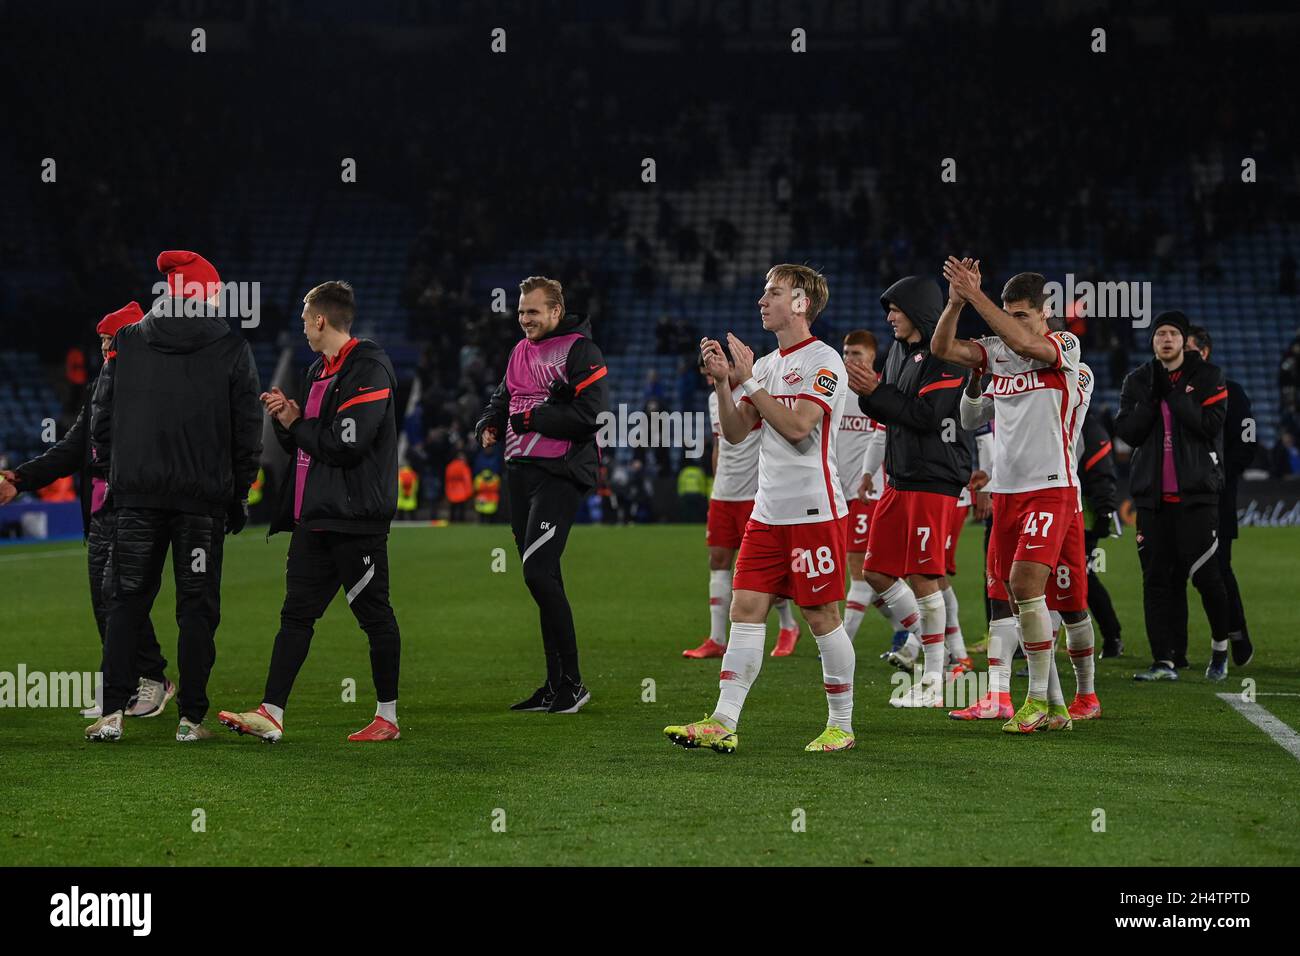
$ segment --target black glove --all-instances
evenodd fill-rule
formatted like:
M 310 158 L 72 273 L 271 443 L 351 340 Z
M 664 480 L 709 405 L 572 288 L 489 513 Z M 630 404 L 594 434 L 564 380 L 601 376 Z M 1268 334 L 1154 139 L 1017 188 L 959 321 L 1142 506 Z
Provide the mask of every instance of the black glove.
M 531 419 L 532 409 L 528 409 L 522 412 L 514 414 L 510 416 L 510 426 L 517 435 L 521 435 L 532 430 Z
M 576 393 L 572 384 L 557 378 L 550 382 L 548 389 L 550 400 L 556 403 L 568 404 L 574 400 Z
M 228 508 L 226 518 L 226 533 L 234 535 L 239 533 L 246 525 L 248 518 L 248 505 L 247 500 L 233 502 Z
M 1094 513 L 1092 527 L 1090 532 L 1094 537 L 1103 538 L 1111 536 L 1114 529 L 1112 525 L 1113 517 L 1113 512 L 1103 512 Z

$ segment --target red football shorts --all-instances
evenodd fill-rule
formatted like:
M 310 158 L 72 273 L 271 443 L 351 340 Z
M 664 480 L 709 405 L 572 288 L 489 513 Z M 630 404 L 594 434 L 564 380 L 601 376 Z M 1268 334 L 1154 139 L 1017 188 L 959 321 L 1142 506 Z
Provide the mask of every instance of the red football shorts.
M 945 574 L 955 576 L 956 572 L 955 556 L 959 539 L 969 511 L 969 506 L 956 504 L 957 499 L 953 499 L 954 502 L 945 547 Z
M 945 573 L 944 547 L 953 510 L 954 497 L 933 492 L 899 491 L 887 483 L 870 522 L 868 546 L 864 566 L 867 570 L 897 578 L 912 574 L 941 575 Z
M 855 497 L 849 500 L 847 549 L 849 553 L 861 553 L 867 550 L 870 526 L 878 501 L 874 499 L 864 502 Z
M 707 516 L 706 533 L 706 545 L 734 550 L 739 548 L 754 504 L 754 500 L 728 501 L 710 499 Z
M 999 580 L 1005 582 L 1015 561 L 1028 561 L 1056 567 L 1065 540 L 1077 512 L 1078 491 L 1071 487 L 1041 489 L 1018 493 L 996 493 L 992 494 L 993 514 L 992 537 L 996 542 L 997 565 L 993 569 Z
M 809 524 L 771 525 L 752 519 L 747 524 L 738 555 L 732 582 L 733 590 L 749 590 L 793 599 L 799 607 L 811 607 L 842 600 L 846 596 L 845 575 L 847 517 Z
M 1049 609 L 1061 612 L 1084 611 L 1087 607 L 1088 592 L 1087 577 L 1087 564 L 1088 558 L 1084 537 L 1084 524 L 1082 512 L 1076 512 L 1067 532 L 1058 561 L 1047 581 L 1046 601 Z

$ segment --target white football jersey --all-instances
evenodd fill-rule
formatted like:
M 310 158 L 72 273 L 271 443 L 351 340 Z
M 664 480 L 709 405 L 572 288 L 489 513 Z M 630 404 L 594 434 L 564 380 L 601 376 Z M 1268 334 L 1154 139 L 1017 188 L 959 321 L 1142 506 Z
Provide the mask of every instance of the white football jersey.
M 866 466 L 868 450 L 875 444 L 883 444 L 885 437 L 885 425 L 876 422 L 861 412 L 856 401 L 849 398 L 840 421 L 835 451 L 843 495 L 848 502 L 855 498 Z M 868 500 L 877 500 L 881 494 L 883 479 L 883 466 L 877 465 L 872 474 L 872 490 L 868 495 Z
M 749 501 L 755 497 L 758 483 L 758 466 L 761 422 L 757 424 L 747 437 L 739 444 L 731 444 L 722 435 L 719 413 L 719 405 L 716 391 L 710 391 L 708 397 L 708 408 L 713 435 L 718 444 L 718 460 L 710 497 L 722 501 Z M 744 394 L 738 389 L 733 391 L 733 400 L 738 402 Z
M 1080 345 L 1073 333 L 1049 332 L 1046 337 L 1055 347 L 1056 357 L 1051 363 L 1020 357 L 996 335 L 974 340 L 984 353 L 985 370 L 993 376 L 983 394 L 993 397 L 995 413 L 994 440 L 994 470 L 987 490 L 998 493 L 1017 493 L 1057 487 L 1077 488 L 1075 437 L 1079 422 L 1079 383 Z
M 836 439 L 845 404 L 847 375 L 840 352 L 812 336 L 791 348 L 768 353 L 754 363 L 753 379 L 777 400 L 792 408 L 801 397 L 819 404 L 824 412 L 808 436 L 796 445 L 789 442 L 765 421 L 760 431 L 759 479 L 752 519 L 771 525 L 818 523 L 843 517 L 848 512 L 836 465 Z M 747 395 L 743 401 L 752 403 Z

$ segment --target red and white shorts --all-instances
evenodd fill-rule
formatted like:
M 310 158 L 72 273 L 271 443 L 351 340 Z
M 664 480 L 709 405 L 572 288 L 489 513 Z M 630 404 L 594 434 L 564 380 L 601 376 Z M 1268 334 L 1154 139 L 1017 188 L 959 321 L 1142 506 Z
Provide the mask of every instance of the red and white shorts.
M 855 497 L 849 500 L 847 549 L 849 553 L 861 553 L 867 550 L 870 528 L 878 501 L 874 499 L 864 502 Z
M 871 520 L 868 545 L 864 566 L 867 570 L 897 578 L 912 574 L 940 576 L 945 573 L 945 546 L 955 498 L 934 492 L 899 491 L 887 483 Z
M 746 526 L 754 505 L 754 499 L 731 501 L 710 499 L 707 516 L 706 533 L 706 545 L 734 550 L 740 547 Z
M 1009 602 L 1010 599 L 1004 581 L 997 576 L 997 539 L 995 535 L 990 534 L 985 558 L 986 578 L 986 594 L 989 599 Z
M 945 545 L 945 574 L 954 576 L 956 572 L 955 556 L 959 539 L 969 511 L 969 505 L 960 505 L 956 503 L 959 499 L 953 499 L 954 503 Z
M 1077 514 L 1078 493 L 1074 487 L 1061 487 L 1014 493 L 993 493 L 992 498 L 993 513 L 992 538 L 996 546 L 989 548 L 998 561 L 991 568 L 999 580 L 1005 582 L 1015 561 L 1029 561 L 1056 568 L 1063 545 Z
M 845 580 L 847 521 L 846 517 L 811 524 L 771 525 L 752 519 L 747 524 L 736 562 L 732 585 L 733 590 L 749 590 L 793 599 L 799 607 L 813 607 L 842 600 L 846 596 Z
M 1088 556 L 1084 538 L 1084 524 L 1082 512 L 1076 512 L 1065 537 L 1059 558 L 1047 582 L 1046 599 L 1048 608 L 1060 612 L 1086 611 L 1088 596 L 1087 571 Z

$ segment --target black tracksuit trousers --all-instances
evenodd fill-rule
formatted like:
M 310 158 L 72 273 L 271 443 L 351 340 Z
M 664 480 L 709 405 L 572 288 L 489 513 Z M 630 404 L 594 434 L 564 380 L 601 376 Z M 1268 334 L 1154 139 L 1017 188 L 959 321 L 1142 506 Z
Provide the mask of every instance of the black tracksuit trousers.
M 1228 640 L 1229 602 L 1216 553 L 1218 546 L 1218 504 L 1193 504 L 1162 502 L 1158 509 L 1139 507 L 1137 511 L 1138 552 L 1143 574 L 1143 595 L 1145 622 L 1154 660 L 1172 662 L 1186 657 L 1188 639 L 1187 628 L 1186 582 L 1189 576 L 1200 595 L 1213 640 Z
M 524 581 L 538 606 L 548 683 L 557 688 L 564 677 L 574 683 L 581 682 L 575 628 L 571 608 L 565 592 L 561 570 L 561 560 L 569 532 L 585 493 L 577 483 L 531 464 L 507 464 L 506 474 L 512 529 L 521 562 Z
M 372 674 L 377 700 L 384 703 L 397 700 L 400 665 L 400 631 L 389 598 L 389 565 L 386 533 L 362 534 L 310 530 L 298 525 L 293 532 L 287 558 L 286 593 L 281 612 L 281 624 L 275 640 L 263 701 L 284 708 L 310 647 L 315 625 L 341 588 L 350 609 L 369 641 Z
M 171 549 L 176 588 L 179 670 L 178 704 L 181 716 L 198 723 L 208 711 L 207 684 L 215 658 L 215 635 L 220 619 L 220 591 L 225 528 L 223 517 L 154 509 L 119 508 L 115 511 L 112 543 L 104 576 L 107 616 L 103 661 L 105 715 L 124 708 L 136 685 L 138 649 L 155 595 L 158 591 L 167 554 Z
M 104 582 L 116 523 L 113 511 L 102 510 L 91 516 L 88 534 L 88 571 L 92 608 L 102 647 L 105 641 L 108 619 L 108 608 Z M 160 647 L 147 609 L 135 651 L 133 670 L 135 679 L 142 677 L 157 681 L 164 680 L 167 662 Z M 151 609 L 157 593 L 157 587 L 148 595 L 147 608 Z

